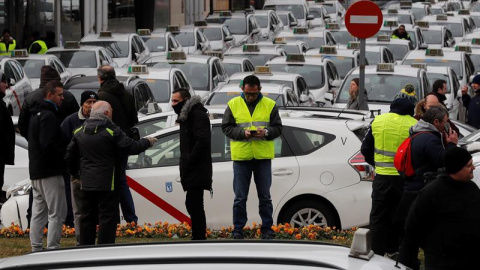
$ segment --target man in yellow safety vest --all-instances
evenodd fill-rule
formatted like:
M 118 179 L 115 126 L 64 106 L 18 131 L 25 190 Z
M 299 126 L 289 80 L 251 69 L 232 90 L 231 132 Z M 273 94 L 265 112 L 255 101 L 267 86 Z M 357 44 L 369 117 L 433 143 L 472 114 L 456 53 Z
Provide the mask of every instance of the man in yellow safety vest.
M 274 139 L 280 136 L 283 127 L 275 101 L 262 95 L 260 81 L 254 74 L 244 77 L 241 87 L 243 92 L 241 96 L 230 99 L 222 121 L 222 131 L 230 140 L 231 158 L 233 162 L 234 177 L 233 184 L 235 197 L 233 207 L 234 239 L 243 239 L 243 229 L 247 222 L 246 204 L 251 178 L 253 173 L 255 183 L 259 199 L 259 211 L 262 221 L 261 231 L 263 239 L 274 239 L 274 234 L 271 228 L 273 224 L 273 207 L 270 194 L 270 189 L 272 182 L 271 160 L 275 157 Z
M 32 36 L 32 39 L 31 40 L 33 41 L 29 48 L 29 54 L 44 54 L 47 52 L 48 48 L 46 42 L 41 39 L 40 38 L 40 34 L 38 31 L 34 31 L 31 36 Z
M 0 40 L 0 56 L 9 56 L 11 55 L 11 51 L 15 50 L 16 46 L 16 42 L 15 39 L 12 38 L 11 35 L 10 31 L 8 29 L 4 29 L 3 32 L 2 37 Z

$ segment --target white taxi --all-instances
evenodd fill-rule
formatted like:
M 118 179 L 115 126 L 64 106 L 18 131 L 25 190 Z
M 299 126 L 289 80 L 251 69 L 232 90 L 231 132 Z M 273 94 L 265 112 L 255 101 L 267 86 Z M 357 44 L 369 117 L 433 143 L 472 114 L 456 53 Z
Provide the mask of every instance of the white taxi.
M 341 22 L 344 18 L 346 14 L 346 10 L 340 2 L 341 1 L 333 0 L 327 0 L 322 3 L 330 17 L 330 20 L 334 22 Z
M 225 24 L 232 35 L 235 39 L 236 43 L 235 45 L 242 45 L 248 43 L 254 43 L 261 40 L 261 29 L 252 13 L 241 13 L 239 12 L 233 13 L 230 11 L 220 11 L 215 13 L 208 15 L 206 19 L 207 23 Z
M 313 28 L 325 28 L 326 21 L 330 21 L 330 16 L 327 11 L 326 8 L 316 1 L 309 1 L 308 4 L 309 14 L 313 16 L 313 18 L 310 22 L 310 27 Z
M 297 41 L 293 40 L 288 40 L 284 38 L 276 38 L 272 41 L 274 42 L 268 41 L 261 41 L 257 43 L 260 47 L 268 46 L 273 47 L 277 46 L 282 49 L 288 54 L 293 53 L 304 53 L 310 48 L 308 44 L 302 41 L 298 40 Z
M 285 0 L 265 0 L 263 8 L 265 10 L 286 11 L 292 12 L 298 23 L 298 26 L 303 27 L 310 27 L 310 22 L 313 18 L 313 16 L 309 14 L 308 5 L 306 0 L 299 0 L 295 1 Z
M 166 27 L 165 31 L 174 34 L 175 38 L 181 45 L 183 51 L 187 54 L 202 54 L 203 52 L 211 50 L 210 42 L 203 32 L 199 28 L 195 26 L 191 25 L 184 26 L 180 28 L 179 26 L 175 25 L 171 25 Z M 160 33 L 160 31 L 157 32 Z
M 278 10 L 276 11 L 277 15 L 284 25 L 283 30 L 294 29 L 292 28 L 298 26 L 298 22 L 292 12 L 288 11 L 278 11 Z
M 63 83 L 72 76 L 72 72 L 68 71 L 59 58 L 54 55 L 44 54 L 27 54 L 22 56 L 14 57 L 22 66 L 31 83 L 32 89 L 38 89 L 40 84 L 41 66 L 48 65 L 54 68 L 59 74 Z
M 395 18 L 398 22 L 400 24 L 409 24 L 414 25 L 415 23 L 415 18 L 411 10 L 387 9 L 388 10 L 383 10 L 382 13 L 384 19 Z
M 228 79 L 228 75 L 223 67 L 223 65 L 219 58 L 215 56 L 201 55 L 190 55 L 186 56 L 184 52 L 169 52 L 166 57 L 162 57 L 158 56 L 149 58 L 144 64 L 149 67 L 160 68 L 178 68 L 184 73 L 196 95 L 203 97 L 205 97 L 219 85 Z
M 272 41 L 277 36 L 279 32 L 283 30 L 283 22 L 279 19 L 274 10 L 255 10 L 253 14 L 256 20 L 260 27 L 262 34 L 261 36 L 263 40 L 268 40 Z
M 339 49 L 335 46 L 323 46 L 318 49 L 311 49 L 307 51 L 306 56 L 315 56 L 328 59 L 332 61 L 335 65 L 336 69 L 340 79 L 343 79 L 349 71 L 358 66 L 360 62 L 360 51 L 357 49 Z M 368 58 L 367 63 L 368 65 Z
M 395 58 L 394 60 L 393 54 L 387 47 L 383 46 L 366 46 L 365 55 L 369 65 L 376 65 L 380 63 L 395 63 Z M 355 48 L 359 48 L 359 42 L 354 42 L 357 43 L 354 47 Z
M 423 36 L 422 30 L 416 25 L 403 24 L 406 32 L 410 37 L 412 43 L 413 49 L 423 50 L 429 47 L 425 42 Z M 396 19 L 390 19 L 384 20 L 383 26 L 380 29 L 375 36 L 383 35 L 387 35 L 392 37 L 393 33 L 400 25 Z
M 396 61 L 401 61 L 409 51 L 414 49 L 412 44 L 410 41 L 401 39 L 392 39 L 391 40 L 390 35 L 380 35 L 375 39 L 367 39 L 366 42 L 367 47 L 372 45 L 377 46 L 384 46 L 388 48 L 392 53 L 395 60 Z
M 442 47 L 453 47 L 456 42 L 451 32 L 445 26 L 441 25 L 430 25 L 428 21 L 417 21 L 417 25 L 421 28 L 424 40 L 428 45 L 434 45 Z
M 388 64 L 379 64 L 375 66 L 365 66 L 365 89 L 367 93 L 369 109 L 380 110 L 382 114 L 390 111 L 390 104 L 398 93 L 404 88 L 406 84 L 413 84 L 418 100 L 423 99 L 426 94 L 431 91 L 431 87 L 428 78 L 426 70 L 422 68 L 415 68 L 410 66 L 396 65 L 390 63 Z M 345 78 L 336 98 L 334 106 L 340 108 L 344 108 L 348 102 L 349 98 L 349 94 L 350 82 L 355 78 L 359 78 L 359 68 L 354 68 Z M 332 94 L 327 93 L 325 98 L 331 100 L 334 98 Z
M 182 51 L 182 45 L 177 41 L 172 33 L 163 31 L 164 32 L 155 32 L 153 35 L 149 29 L 137 29 L 137 33 L 146 44 L 150 51 L 150 56 L 154 56 L 165 55 L 170 51 Z
M 219 51 L 223 52 L 234 46 L 235 46 L 236 42 L 235 38 L 231 33 L 228 27 L 224 24 L 219 24 L 213 23 L 207 24 L 206 21 L 196 21 L 195 24 L 199 29 L 206 36 L 210 43 L 211 50 L 215 51 Z
M 462 51 L 454 51 L 454 48 L 446 48 L 442 49 L 428 49 L 425 51 L 410 51 L 404 58 L 402 62 L 403 65 L 410 65 L 414 63 L 425 63 L 427 67 L 434 66 L 447 66 L 452 68 L 457 76 L 462 86 L 464 85 L 468 85 L 470 81 L 470 77 L 474 74 L 475 68 L 472 62 L 470 56 L 466 52 Z
M 428 21 L 430 25 L 441 25 L 445 26 L 449 30 L 450 30 L 456 42 L 457 43 L 461 41 L 465 35 L 470 33 L 469 25 L 467 19 L 460 17 L 449 16 L 446 14 L 435 15 L 426 16 L 421 20 Z
M 48 50 L 46 54 L 56 56 L 63 64 L 72 75 L 76 75 L 81 74 L 89 76 L 92 75 L 97 75 L 97 68 L 103 65 L 109 65 L 117 68 L 117 65 L 105 48 L 98 46 L 80 46 L 79 42 L 70 41 L 66 41 L 64 47 L 55 47 Z
M 344 25 L 340 25 L 339 23 L 334 23 L 328 22 L 326 25 L 326 29 L 330 31 L 330 32 L 336 40 L 337 44 L 346 45 L 351 41 L 355 41 L 358 39 L 351 35 L 350 33 L 346 28 Z
M 293 30 L 285 30 L 279 33 L 278 38 L 284 38 L 287 40 L 298 40 L 306 42 L 311 48 L 319 48 L 326 45 L 336 45 L 337 43 L 334 37 L 329 30 L 309 29 L 305 27 L 294 27 Z
M 313 95 L 316 102 L 325 105 L 324 95 L 325 93 L 335 91 L 341 83 L 341 81 L 336 69 L 334 62 L 329 58 L 310 56 L 305 57 L 300 54 L 289 54 L 284 58 L 276 58 L 266 63 L 273 72 L 283 72 L 300 74 L 305 80 L 311 94 Z
M 226 72 L 229 77 L 236 73 L 247 72 L 254 71 L 255 67 L 251 61 L 247 58 L 239 56 L 240 57 L 230 56 L 223 56 L 221 59 L 224 68 Z
M 263 66 L 267 62 L 273 58 L 286 55 L 285 51 L 278 46 L 273 47 L 268 45 L 263 47 L 261 44 L 244 44 L 244 46 L 231 48 L 223 54 L 226 56 L 235 56 L 239 57 L 239 56 L 248 58 L 255 66 Z
M 106 31 L 99 34 L 89 34 L 83 37 L 80 42 L 80 45 L 99 46 L 104 47 L 119 67 L 126 67 L 129 65 L 141 63 L 150 56 L 150 50 L 143 40 L 136 34 L 122 34 L 116 33 L 112 34 L 111 32 Z

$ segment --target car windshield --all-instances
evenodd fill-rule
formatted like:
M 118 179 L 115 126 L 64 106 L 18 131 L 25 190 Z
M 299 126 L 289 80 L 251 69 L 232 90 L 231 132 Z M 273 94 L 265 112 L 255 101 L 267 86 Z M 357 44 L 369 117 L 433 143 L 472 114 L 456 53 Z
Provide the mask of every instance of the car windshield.
M 252 62 L 254 66 L 264 66 L 266 63 L 267 62 L 277 55 L 263 54 L 243 54 L 242 56 L 247 58 Z
M 225 24 L 228 28 L 231 34 L 234 35 L 246 35 L 247 33 L 247 27 L 246 18 L 238 18 L 224 17 L 220 17 L 218 18 L 208 18 L 205 20 L 209 23 L 214 23 Z
M 241 92 L 215 92 L 211 97 L 207 105 L 224 105 L 226 104 L 233 98 L 240 96 Z M 279 94 L 275 94 L 262 92 L 263 95 L 275 101 L 277 106 L 284 106 L 284 103 L 283 96 Z
M 224 38 L 222 36 L 222 32 L 221 28 L 200 28 L 200 29 L 205 35 L 209 41 L 220 41 Z
M 322 18 L 322 9 L 320 8 L 309 8 L 309 15 L 313 15 L 314 18 Z
M 166 50 L 166 42 L 164 37 L 142 37 L 150 51 L 151 52 L 165 52 Z
M 290 44 L 288 45 L 279 45 L 279 47 L 283 49 L 287 54 L 296 53 L 296 54 L 304 52 L 300 51 L 300 47 L 298 45 L 294 44 Z
M 150 63 L 146 65 L 151 66 L 157 68 L 178 68 L 183 71 L 191 85 L 194 90 L 205 90 L 209 89 L 209 75 L 210 77 L 209 69 L 209 65 L 201 63 L 176 63 L 160 62 L 158 63 Z
M 369 65 L 375 65 L 381 62 L 381 57 L 380 52 L 376 51 L 375 52 L 367 51 L 365 53 L 366 60 L 367 58 L 368 60 Z
M 309 88 L 312 89 L 319 89 L 323 87 L 325 83 L 324 70 L 324 66 L 314 65 L 303 65 L 273 64 L 269 64 L 272 71 L 283 72 L 298 74 L 302 75 L 306 81 Z
M 419 80 L 417 77 L 413 77 L 389 74 L 365 74 L 365 88 L 367 92 L 369 102 L 386 102 L 390 103 L 398 93 L 407 84 L 412 84 L 416 90 L 417 94 L 420 90 Z M 360 76 L 357 74 L 350 74 L 344 81 L 343 85 L 339 92 L 339 96 L 337 102 L 342 103 L 347 103 L 349 99 L 349 95 L 350 83 L 354 78 L 358 78 Z
M 423 35 L 424 41 L 428 44 L 443 44 L 442 31 L 426 30 L 423 31 Z
M 405 65 L 410 65 L 414 63 L 426 63 L 427 67 L 429 66 L 444 67 L 451 67 L 457 75 L 460 81 L 463 78 L 462 65 L 461 61 L 456 61 L 440 59 L 405 59 L 402 64 Z
M 336 14 L 336 8 L 334 4 L 323 4 L 323 5 L 325 8 L 328 14 Z
M 411 11 L 414 16 L 416 20 L 420 20 L 426 15 L 425 12 L 425 8 L 423 7 L 412 7 Z
M 306 42 L 311 48 L 320 48 L 320 47 L 325 45 L 324 38 L 322 37 L 312 37 L 304 35 L 294 35 L 296 36 L 286 37 L 285 38 L 285 39 L 290 40 L 298 40 Z
M 480 16 L 471 16 L 471 18 L 472 18 L 474 22 L 477 27 L 477 29 L 480 25 Z
M 417 43 L 415 33 L 412 31 L 406 31 L 408 35 L 409 35 L 413 46 L 416 47 Z M 395 29 L 391 30 L 382 30 L 377 33 L 376 36 L 381 35 L 392 35 Z
M 223 66 L 227 74 L 230 76 L 235 73 L 243 72 L 242 71 L 242 64 L 227 63 L 223 63 Z
M 45 65 L 46 65 L 44 60 L 26 59 L 18 59 L 17 61 L 22 65 L 25 72 L 28 78 L 40 78 L 41 72 L 41 67 Z
M 392 53 L 395 60 L 402 60 L 408 52 L 409 51 L 409 47 L 407 45 L 395 44 L 387 44 L 383 45 L 386 46 Z
M 169 103 L 170 99 L 170 84 L 168 80 L 152 79 L 146 79 L 145 82 L 147 83 L 153 94 L 156 102 L 161 103 Z
M 81 42 L 82 45 L 97 46 L 104 47 L 108 52 L 112 58 L 121 58 L 128 57 L 129 53 L 129 45 L 128 41 L 91 41 L 87 42 Z
M 449 79 L 449 76 L 446 74 L 432 73 L 428 73 L 428 69 L 427 72 L 428 78 L 430 85 L 432 85 L 433 87 L 434 82 L 438 80 L 445 80 L 447 83 L 447 93 L 449 94 L 451 93 L 451 89 L 450 87 L 451 83 Z
M 256 15 L 254 16 L 256 20 L 260 27 L 261 28 L 268 28 L 268 17 L 265 15 Z
M 289 26 L 288 23 L 288 15 L 286 14 L 278 14 L 278 16 L 283 23 L 283 25 L 288 27 Z
M 461 23 L 446 23 L 436 22 L 432 22 L 429 24 L 436 25 L 444 25 L 447 29 L 451 31 L 453 37 L 463 37 L 463 28 Z
M 63 64 L 68 68 L 97 68 L 97 64 L 96 55 L 94 51 L 55 51 L 53 52 L 49 52 L 49 54 L 52 54 L 58 57 Z
M 325 58 L 329 59 L 335 64 L 338 74 L 339 75 L 342 80 L 350 70 L 355 67 L 354 57 L 349 57 L 334 55 L 324 55 L 323 58 Z
M 480 55 L 478 54 L 471 54 L 470 56 L 471 60 L 474 65 L 475 69 L 475 72 L 480 71 Z
M 268 5 L 263 8 L 266 10 L 286 11 L 288 11 L 292 12 L 296 19 L 305 19 L 305 15 L 304 8 L 302 5 L 297 5 L 293 4 L 291 5 Z
M 181 32 L 175 35 L 176 40 L 183 46 L 181 47 L 186 47 L 195 46 L 195 40 L 194 33 L 192 32 Z
M 285 85 L 291 89 L 295 89 L 294 84 L 292 81 L 274 80 L 265 78 L 262 78 L 260 79 L 262 83 L 283 84 L 284 85 Z M 240 84 L 240 81 L 242 80 L 238 80 L 234 79 L 235 80 L 229 80 L 228 83 L 236 83 Z
M 347 31 L 331 31 L 331 33 L 334 37 L 337 43 L 346 45 L 350 41 L 355 41 L 355 38 Z

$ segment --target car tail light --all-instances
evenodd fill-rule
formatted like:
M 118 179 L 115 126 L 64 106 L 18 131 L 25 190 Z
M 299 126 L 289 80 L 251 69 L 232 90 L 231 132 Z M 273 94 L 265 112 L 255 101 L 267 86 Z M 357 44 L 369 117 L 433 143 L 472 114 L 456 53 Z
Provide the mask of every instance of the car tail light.
M 360 176 L 362 181 L 372 181 L 374 180 L 375 172 L 374 167 L 370 165 L 366 162 L 364 157 L 359 150 L 349 161 L 349 165 L 350 165 L 358 172 Z

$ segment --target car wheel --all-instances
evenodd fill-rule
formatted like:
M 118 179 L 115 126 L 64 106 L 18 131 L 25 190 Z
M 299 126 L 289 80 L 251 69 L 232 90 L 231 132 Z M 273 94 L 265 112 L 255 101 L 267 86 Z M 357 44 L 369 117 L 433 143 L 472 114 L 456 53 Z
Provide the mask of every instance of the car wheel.
M 282 222 L 290 223 L 291 226 L 296 227 L 301 227 L 311 225 L 327 226 L 332 227 L 334 226 L 339 227 L 339 223 L 335 214 L 333 210 L 329 206 L 322 202 L 313 200 L 307 200 L 298 202 L 289 207 L 285 212 Z

